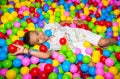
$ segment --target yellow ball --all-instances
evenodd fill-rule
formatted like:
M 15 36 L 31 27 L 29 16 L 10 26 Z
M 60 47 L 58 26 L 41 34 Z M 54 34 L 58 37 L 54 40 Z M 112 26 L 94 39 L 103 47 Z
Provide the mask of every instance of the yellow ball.
M 116 75 L 115 74 L 114 79 L 120 79 L 120 75 Z
M 96 26 L 97 33 L 98 31 L 99 33 L 103 31 L 102 26 L 98 26 L 100 25 Z
M 114 31 L 118 31 L 119 27 L 118 29 L 118 26 L 113 26 L 112 29 Z
M 97 79 L 104 79 L 104 77 L 100 75 L 98 75 L 94 78 Z
M 29 73 L 29 68 L 27 67 L 23 67 L 20 69 L 20 73 L 23 75 Z
M 18 8 L 22 7 L 21 6 L 21 4 L 20 3 L 16 3 L 15 7 Z
M 14 35 L 11 39 L 13 43 L 15 41 L 20 39 L 19 38 L 19 37 L 15 35 L 15 37 Z
M 28 7 L 31 3 L 30 1 L 25 1 L 25 3 Z
M 59 63 L 58 60 L 55 59 L 51 62 L 53 62 L 52 65 L 56 67 L 60 64 Z
M 73 11 L 71 10 L 75 10 L 75 6 L 70 6 L 70 10 Z
M 52 15 L 51 17 L 50 15 L 50 19 L 53 20 L 56 18 Z
M 92 18 L 91 22 L 93 22 L 93 24 L 96 20 L 96 18 Z
M 113 12 L 116 16 L 120 14 L 120 13 L 119 9 L 114 10 Z
M 34 23 L 29 23 L 28 26 L 30 27 L 34 27 Z
M 35 0 L 30 0 L 30 2 L 35 2 Z
M 1 22 L 4 23 L 8 22 L 8 19 L 4 16 L 1 17 Z
M 72 18 L 71 17 L 67 17 L 67 19 L 65 20 L 72 21 Z
M 60 8 L 56 8 L 55 11 L 55 12 L 60 11 Z
M 93 50 L 92 56 L 99 56 L 99 58 L 101 54 L 100 51 L 96 50 L 94 52 Z
M 98 63 L 100 61 L 100 57 L 96 56 L 92 56 L 92 62 L 94 63 Z
M 29 12 L 28 11 L 24 11 L 23 14 L 25 16 L 29 16 Z
M 108 6 L 109 3 L 107 2 L 110 0 L 106 1 L 103 1 L 103 5 L 106 6 Z
M 11 14 L 15 17 L 17 17 L 18 16 L 17 12 L 13 11 Z
M 86 48 L 91 46 L 90 42 L 86 41 L 84 43 L 84 47 L 86 47 Z
M 107 26 L 102 26 L 103 32 L 105 32 L 107 28 L 105 27 Z
M 6 7 L 10 8 L 13 8 L 13 5 L 10 4 Z
M 15 71 L 11 69 L 12 70 L 8 70 L 6 74 L 7 79 L 15 79 L 16 75 L 16 71 Z
M 50 18 L 49 23 L 53 23 L 54 21 L 55 20 L 51 19 Z
M 62 16 L 60 17 L 61 21 L 65 21 L 66 20 L 66 16 Z
M 112 66 L 112 67 L 109 68 L 109 72 L 110 72 L 115 75 L 117 75 L 118 71 L 118 69 L 117 68 Z
M 72 74 L 73 73 L 69 72 L 64 73 L 67 74 L 72 78 Z
M 119 35 L 119 33 L 117 32 L 113 32 L 113 36 L 115 36 L 115 37 Z
M 21 2 L 21 6 L 25 6 L 26 5 L 25 2 Z
M 57 6 L 57 4 L 56 3 L 52 3 L 51 7 L 52 5 L 52 8 L 56 8 Z
M 19 37 L 23 37 L 24 35 L 25 34 L 23 30 L 19 30 L 17 33 L 18 38 Z
M 14 17 L 11 13 L 8 18 L 10 20 L 8 21 L 13 21 L 14 19 Z
M 33 49 L 39 50 L 40 45 L 39 47 L 39 45 L 35 45 L 34 44 Z
M 53 15 L 53 11 L 51 10 L 46 11 L 51 15 Z
M 16 3 L 19 3 L 19 0 L 12 0 Z
M 83 8 L 85 6 L 84 3 L 80 3 L 81 8 Z

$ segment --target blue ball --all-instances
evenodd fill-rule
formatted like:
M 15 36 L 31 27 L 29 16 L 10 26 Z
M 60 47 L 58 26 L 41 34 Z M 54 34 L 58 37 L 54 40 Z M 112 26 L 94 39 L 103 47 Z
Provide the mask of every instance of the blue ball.
M 82 64 L 80 68 L 82 71 L 83 72 L 87 72 L 89 70 L 89 66 L 86 64 Z
M 106 8 L 107 12 L 111 12 L 112 10 L 112 6 L 109 6 Z
M 78 54 L 77 57 L 77 61 L 82 61 L 83 57 L 83 55 L 82 54 Z
M 47 46 L 48 50 L 50 48 L 50 44 L 47 42 L 42 43 L 46 46 Z
M 88 72 L 89 72 L 90 75 L 95 76 L 96 74 L 96 68 L 94 67 L 90 67 Z
M 12 13 L 14 10 L 14 8 L 9 8 L 8 11 L 10 13 Z
M 106 9 L 102 9 L 101 11 L 103 15 L 106 13 L 107 13 Z
M 62 74 L 58 74 L 58 79 L 62 79 Z
M 49 38 L 52 34 L 52 31 L 48 29 L 49 30 L 45 30 L 44 34 L 48 36 Z
M 2 50 L 5 52 L 3 53 L 8 53 L 8 46 L 4 46 L 3 48 L 2 46 Z
M 39 20 L 41 20 L 41 22 L 44 18 L 44 16 L 42 15 L 40 15 Z
M 120 40 L 117 42 L 118 46 L 120 46 Z
M 22 62 L 19 58 L 15 58 L 17 59 L 13 60 L 13 66 L 16 67 L 21 67 L 22 63 Z
M 66 61 L 64 61 L 62 65 L 62 69 L 66 72 L 68 72 L 70 69 L 70 63 L 67 59 Z
M 112 28 L 107 28 L 106 32 L 107 31 L 108 32 L 112 32 Z
M 7 53 L 4 53 L 2 49 L 0 49 L 0 61 L 2 61 L 6 59 L 7 57 Z
M 43 10 L 46 12 L 49 10 L 49 6 L 46 4 L 44 4 Z
M 0 39 L 0 46 L 5 46 L 6 44 L 6 40 L 4 39 Z
M 42 9 L 40 8 L 39 7 L 36 11 L 40 14 L 42 14 Z
M 50 64 L 52 64 L 52 60 L 51 59 L 47 59 L 46 58 L 45 63 Z
M 110 57 L 111 53 L 109 50 L 104 50 L 103 53 L 104 56 L 109 57 Z
M 40 63 L 44 63 L 45 61 L 46 60 L 41 58 L 39 61 Z

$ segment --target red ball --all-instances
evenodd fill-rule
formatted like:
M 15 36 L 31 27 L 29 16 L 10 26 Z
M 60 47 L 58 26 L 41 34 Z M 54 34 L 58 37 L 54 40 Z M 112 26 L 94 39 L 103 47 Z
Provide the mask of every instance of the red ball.
M 96 18 L 99 18 L 100 17 L 100 13 L 97 12 L 95 15 Z
M 26 33 L 29 31 L 26 29 L 23 30 L 25 34 Z
M 14 8 L 17 13 L 19 10 L 19 8 Z
M 17 47 L 12 44 L 11 43 L 8 47 L 8 52 L 13 53 L 17 51 Z
M 88 0 L 88 4 L 90 5 L 94 3 L 93 2 L 92 0 Z
M 87 24 L 81 24 L 81 26 L 80 27 L 86 30 L 89 30 Z
M 33 21 L 29 18 L 26 19 L 27 23 L 31 23 Z
M 94 13 L 93 10 L 89 10 L 90 14 L 90 15 Z
M 41 15 L 37 12 L 36 12 L 32 15 L 35 17 L 39 17 Z
M 118 9 L 117 5 L 113 5 L 112 10 L 114 10 Z
M 98 4 L 97 2 L 93 2 L 93 6 L 95 7 L 99 5 Z
M 102 19 L 99 23 L 99 25 L 104 26 L 105 25 L 105 21 L 103 20 Z
M 29 9 L 30 12 L 33 13 L 35 12 L 35 8 L 31 6 Z
M 46 64 L 44 68 L 44 71 L 47 73 L 51 73 L 53 70 L 53 66 L 50 64 Z
M 17 40 L 13 43 L 19 45 L 23 45 L 24 43 L 24 42 L 20 40 Z
M 101 55 L 102 53 L 103 52 L 101 48 L 96 48 L 100 53 Z
M 48 48 L 47 50 L 47 46 L 44 45 L 40 45 L 39 50 L 42 52 L 47 52 Z
M 40 71 L 39 68 L 35 67 L 30 70 L 30 74 L 34 77 L 39 76 Z
M 115 53 L 117 54 L 115 55 L 118 60 L 120 61 L 120 52 L 117 52 L 119 53 Z
M 76 13 L 76 17 L 80 18 L 80 15 L 77 11 Z
M 94 24 L 97 25 L 100 23 L 97 21 L 95 21 Z
M 18 14 L 18 17 L 21 19 L 23 19 L 24 15 L 23 17 L 23 14 Z
M 5 36 L 4 34 L 4 39 L 8 39 L 9 37 L 10 36 L 6 34 Z
M 86 21 L 90 22 L 92 18 L 89 16 L 87 16 L 86 19 Z
M 105 56 L 101 56 L 100 59 L 100 63 L 101 61 L 104 65 L 105 64 L 105 60 L 108 58 Z
M 88 74 L 83 74 L 83 79 L 87 79 L 90 75 Z
M 66 44 L 66 42 L 67 42 L 65 38 L 60 38 L 59 43 L 62 45 Z
M 119 18 L 120 18 L 120 14 L 116 17 Z
M 0 34 L 0 38 L 4 38 L 4 35 L 1 31 Z
M 108 22 L 105 22 L 105 25 L 107 28 L 113 25 L 112 24 L 110 21 L 106 21 Z
M 79 69 L 83 63 L 84 62 L 79 62 L 76 64 Z
M 41 71 L 39 75 L 40 79 L 48 79 L 48 74 L 44 71 L 42 71 L 42 73 Z
M 80 66 L 79 69 L 77 72 L 80 76 L 83 76 L 83 72 L 80 70 Z

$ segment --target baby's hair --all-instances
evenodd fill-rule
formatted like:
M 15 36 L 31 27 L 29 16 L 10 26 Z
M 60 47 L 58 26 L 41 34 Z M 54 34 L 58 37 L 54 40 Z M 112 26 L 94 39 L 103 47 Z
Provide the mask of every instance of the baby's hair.
M 32 31 L 28 31 L 27 34 L 26 32 L 23 38 L 24 43 L 30 45 L 31 47 L 30 38 L 30 32 Z

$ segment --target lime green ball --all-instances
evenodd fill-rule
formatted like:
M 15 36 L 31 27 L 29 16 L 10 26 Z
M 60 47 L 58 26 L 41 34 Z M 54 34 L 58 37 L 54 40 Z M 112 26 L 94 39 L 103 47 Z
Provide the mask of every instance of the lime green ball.
M 35 7 L 35 5 L 31 3 L 29 6 L 30 7 Z
M 93 33 L 97 33 L 97 32 L 96 28 L 93 28 L 92 31 Z
M 13 34 L 17 34 L 17 33 L 19 29 L 20 28 L 14 28 L 16 27 L 12 28 L 12 32 Z
M 108 66 L 104 65 L 104 71 L 108 72 L 109 68 Z
M 50 14 L 48 13 L 44 13 L 44 17 L 45 19 L 49 19 L 50 18 Z
M 10 29 L 12 26 L 12 22 L 8 22 L 4 24 L 4 26 L 6 29 Z
M 68 51 L 68 46 L 67 45 L 63 45 L 61 48 L 61 51 L 66 52 Z
M 68 59 L 70 62 L 71 63 L 75 63 L 76 61 L 76 56 L 75 55 L 71 55 Z
M 12 61 L 7 59 L 8 60 L 3 61 L 3 66 L 4 68 L 8 68 L 12 67 Z
M 25 28 L 28 24 L 26 21 L 22 21 L 21 23 L 21 27 Z
M 0 33 L 1 31 L 4 35 L 6 33 L 6 29 L 4 28 L 0 28 Z
M 71 79 L 70 75 L 66 74 L 65 73 L 62 77 L 62 79 Z
M 85 63 L 87 64 L 90 63 L 91 60 L 89 56 L 84 56 L 82 60 L 84 64 Z
M 38 31 L 42 32 L 42 28 L 36 28 L 36 31 Z
M 47 2 L 47 3 L 50 7 L 52 4 L 53 3 L 49 0 Z
M 11 55 L 11 53 L 8 54 L 8 58 L 9 60 L 13 60 L 17 57 L 15 56 Z
M 9 37 L 11 39 L 14 35 L 15 37 L 15 34 L 11 34 Z
M 48 79 L 57 79 L 58 77 L 56 73 L 54 72 L 53 72 L 49 74 Z
M 0 79 L 4 79 L 4 77 L 2 76 L 0 76 Z
M 66 57 L 69 57 L 73 55 L 73 52 L 70 50 L 66 52 Z
M 64 72 L 62 68 L 62 67 L 59 66 L 58 68 L 59 72 L 59 74 L 63 74 Z
M 115 64 L 117 61 L 117 60 L 114 54 L 111 54 L 110 58 L 112 58 Z
M 120 46 L 116 46 L 114 50 L 116 52 L 120 52 Z
M 19 69 L 19 68 L 12 67 L 14 68 L 12 68 L 15 72 L 16 70 L 17 75 L 18 74 L 20 70 Z
M 8 12 L 8 8 L 6 7 L 4 7 L 3 9 L 2 7 L 2 11 L 3 13 Z
M 92 29 L 95 27 L 93 22 L 88 22 L 88 26 L 91 30 Z
M 39 67 L 35 64 L 31 64 L 30 66 L 30 70 L 35 67 Z
M 98 33 L 103 37 L 105 37 L 105 33 L 104 32 L 100 32 L 102 33 Z
M 75 17 L 75 14 L 70 14 L 70 17 L 73 18 Z
M 58 10 L 55 14 L 56 17 L 60 17 L 61 15 L 61 14 Z
M 15 17 L 14 20 L 14 22 L 19 21 L 21 19 L 17 17 Z
M 73 79 L 82 79 L 77 77 L 76 77 Z
M 6 42 L 7 46 L 11 44 L 12 44 L 12 43 L 11 39 L 7 39 Z
M 81 8 L 80 4 L 79 6 L 78 4 L 76 7 L 76 10 L 80 10 Z
M 59 17 L 55 17 L 55 22 L 59 22 L 58 23 L 60 22 L 60 18 Z
M 17 74 L 19 75 L 16 75 L 15 79 L 22 79 L 22 75 L 21 74 Z
M 91 77 L 87 77 L 87 79 L 94 79 Z
M 111 46 L 107 46 L 107 50 L 110 50 L 108 51 L 113 52 L 113 47 Z
M 36 8 L 40 8 L 41 4 L 38 2 L 36 2 L 35 6 Z
M 120 63 L 116 63 L 115 66 L 118 70 L 119 73 L 120 71 Z
M 0 70 L 2 68 L 3 64 L 4 63 L 0 62 Z

